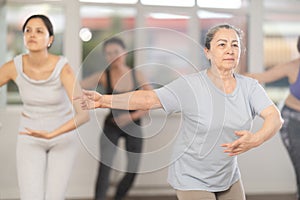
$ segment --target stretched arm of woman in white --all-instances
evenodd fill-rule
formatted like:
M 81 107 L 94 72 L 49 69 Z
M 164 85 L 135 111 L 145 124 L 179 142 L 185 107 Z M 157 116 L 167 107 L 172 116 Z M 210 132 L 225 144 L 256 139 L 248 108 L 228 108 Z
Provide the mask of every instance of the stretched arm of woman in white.
M 262 128 L 260 129 L 255 133 L 254 134 L 246 130 L 236 131 L 235 134 L 240 137 L 239 138 L 231 143 L 223 144 L 222 146 L 226 148 L 224 152 L 229 154 L 230 156 L 234 156 L 245 152 L 264 143 L 264 142 L 268 140 L 278 132 L 282 125 L 283 121 L 282 119 L 279 111 L 275 105 L 271 105 L 262 111 L 260 114 L 264 121 Z

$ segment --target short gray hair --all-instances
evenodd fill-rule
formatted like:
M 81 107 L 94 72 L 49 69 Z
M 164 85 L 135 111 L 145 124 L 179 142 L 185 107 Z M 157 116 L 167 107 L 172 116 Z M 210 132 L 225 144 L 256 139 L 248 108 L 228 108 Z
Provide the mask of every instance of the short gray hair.
M 210 44 L 216 33 L 218 31 L 221 29 L 230 29 L 234 30 L 237 34 L 239 38 L 240 42 L 241 43 L 243 32 L 238 28 L 232 25 L 226 23 L 224 24 L 219 24 L 210 28 L 207 33 L 205 39 L 205 47 L 208 49 L 210 49 Z

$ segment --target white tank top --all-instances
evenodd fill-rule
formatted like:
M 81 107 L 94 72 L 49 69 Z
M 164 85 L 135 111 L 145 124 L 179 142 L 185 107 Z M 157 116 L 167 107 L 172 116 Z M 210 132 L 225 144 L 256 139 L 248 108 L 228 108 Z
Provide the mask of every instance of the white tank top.
M 67 62 L 67 59 L 63 57 L 60 58 L 55 67 L 52 73 L 47 79 L 43 80 L 33 80 L 23 73 L 23 66 L 22 59 L 23 55 L 19 55 L 14 58 L 14 62 L 18 74 L 16 79 L 16 83 L 19 89 L 19 91 L 23 104 L 23 114 L 27 116 L 32 119 L 44 118 L 61 117 L 65 117 L 72 114 L 72 105 L 68 97 L 60 79 L 60 74 L 64 66 Z

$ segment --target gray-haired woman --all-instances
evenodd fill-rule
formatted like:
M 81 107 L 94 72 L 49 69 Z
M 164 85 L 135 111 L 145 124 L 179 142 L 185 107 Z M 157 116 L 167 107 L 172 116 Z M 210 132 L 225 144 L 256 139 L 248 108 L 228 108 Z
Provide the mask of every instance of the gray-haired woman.
M 235 73 L 234 69 L 238 66 L 241 50 L 241 32 L 230 24 L 222 24 L 211 28 L 207 34 L 205 45 L 205 53 L 211 64 L 209 68 L 198 73 L 183 76 L 161 88 L 149 91 L 138 91 L 117 95 L 102 95 L 93 91 L 84 91 L 84 95 L 74 99 L 80 99 L 83 109 L 104 108 L 113 108 L 133 110 L 143 110 L 163 108 L 168 113 L 181 112 L 183 116 L 183 121 L 180 129 L 180 133 L 174 146 L 173 157 L 177 159 L 170 165 L 168 180 L 171 185 L 176 191 L 179 200 L 221 199 L 244 200 L 245 196 L 237 162 L 238 155 L 260 145 L 273 136 L 282 126 L 282 121 L 279 111 L 256 80 Z M 263 126 L 254 134 L 250 132 L 252 121 L 257 114 L 264 119 Z

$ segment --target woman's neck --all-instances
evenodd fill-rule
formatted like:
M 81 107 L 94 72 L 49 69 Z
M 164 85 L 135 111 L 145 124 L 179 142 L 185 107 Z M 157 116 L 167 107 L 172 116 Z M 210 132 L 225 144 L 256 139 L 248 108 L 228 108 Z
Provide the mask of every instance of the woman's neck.
M 234 78 L 234 75 L 233 70 L 220 70 L 214 67 L 210 67 L 207 71 L 209 76 L 210 76 L 215 79 L 220 79 L 224 81 L 226 81 L 230 80 Z
M 41 64 L 46 63 L 48 60 L 49 56 L 48 52 L 31 52 L 29 53 L 28 54 L 28 61 L 31 65 L 32 66 L 41 66 Z
M 221 90 L 227 94 L 229 94 L 233 92 L 236 86 L 236 81 L 233 73 L 231 70 L 229 71 L 226 70 L 222 71 L 213 68 L 209 68 L 207 71 L 207 75 L 215 85 L 217 87 Z

